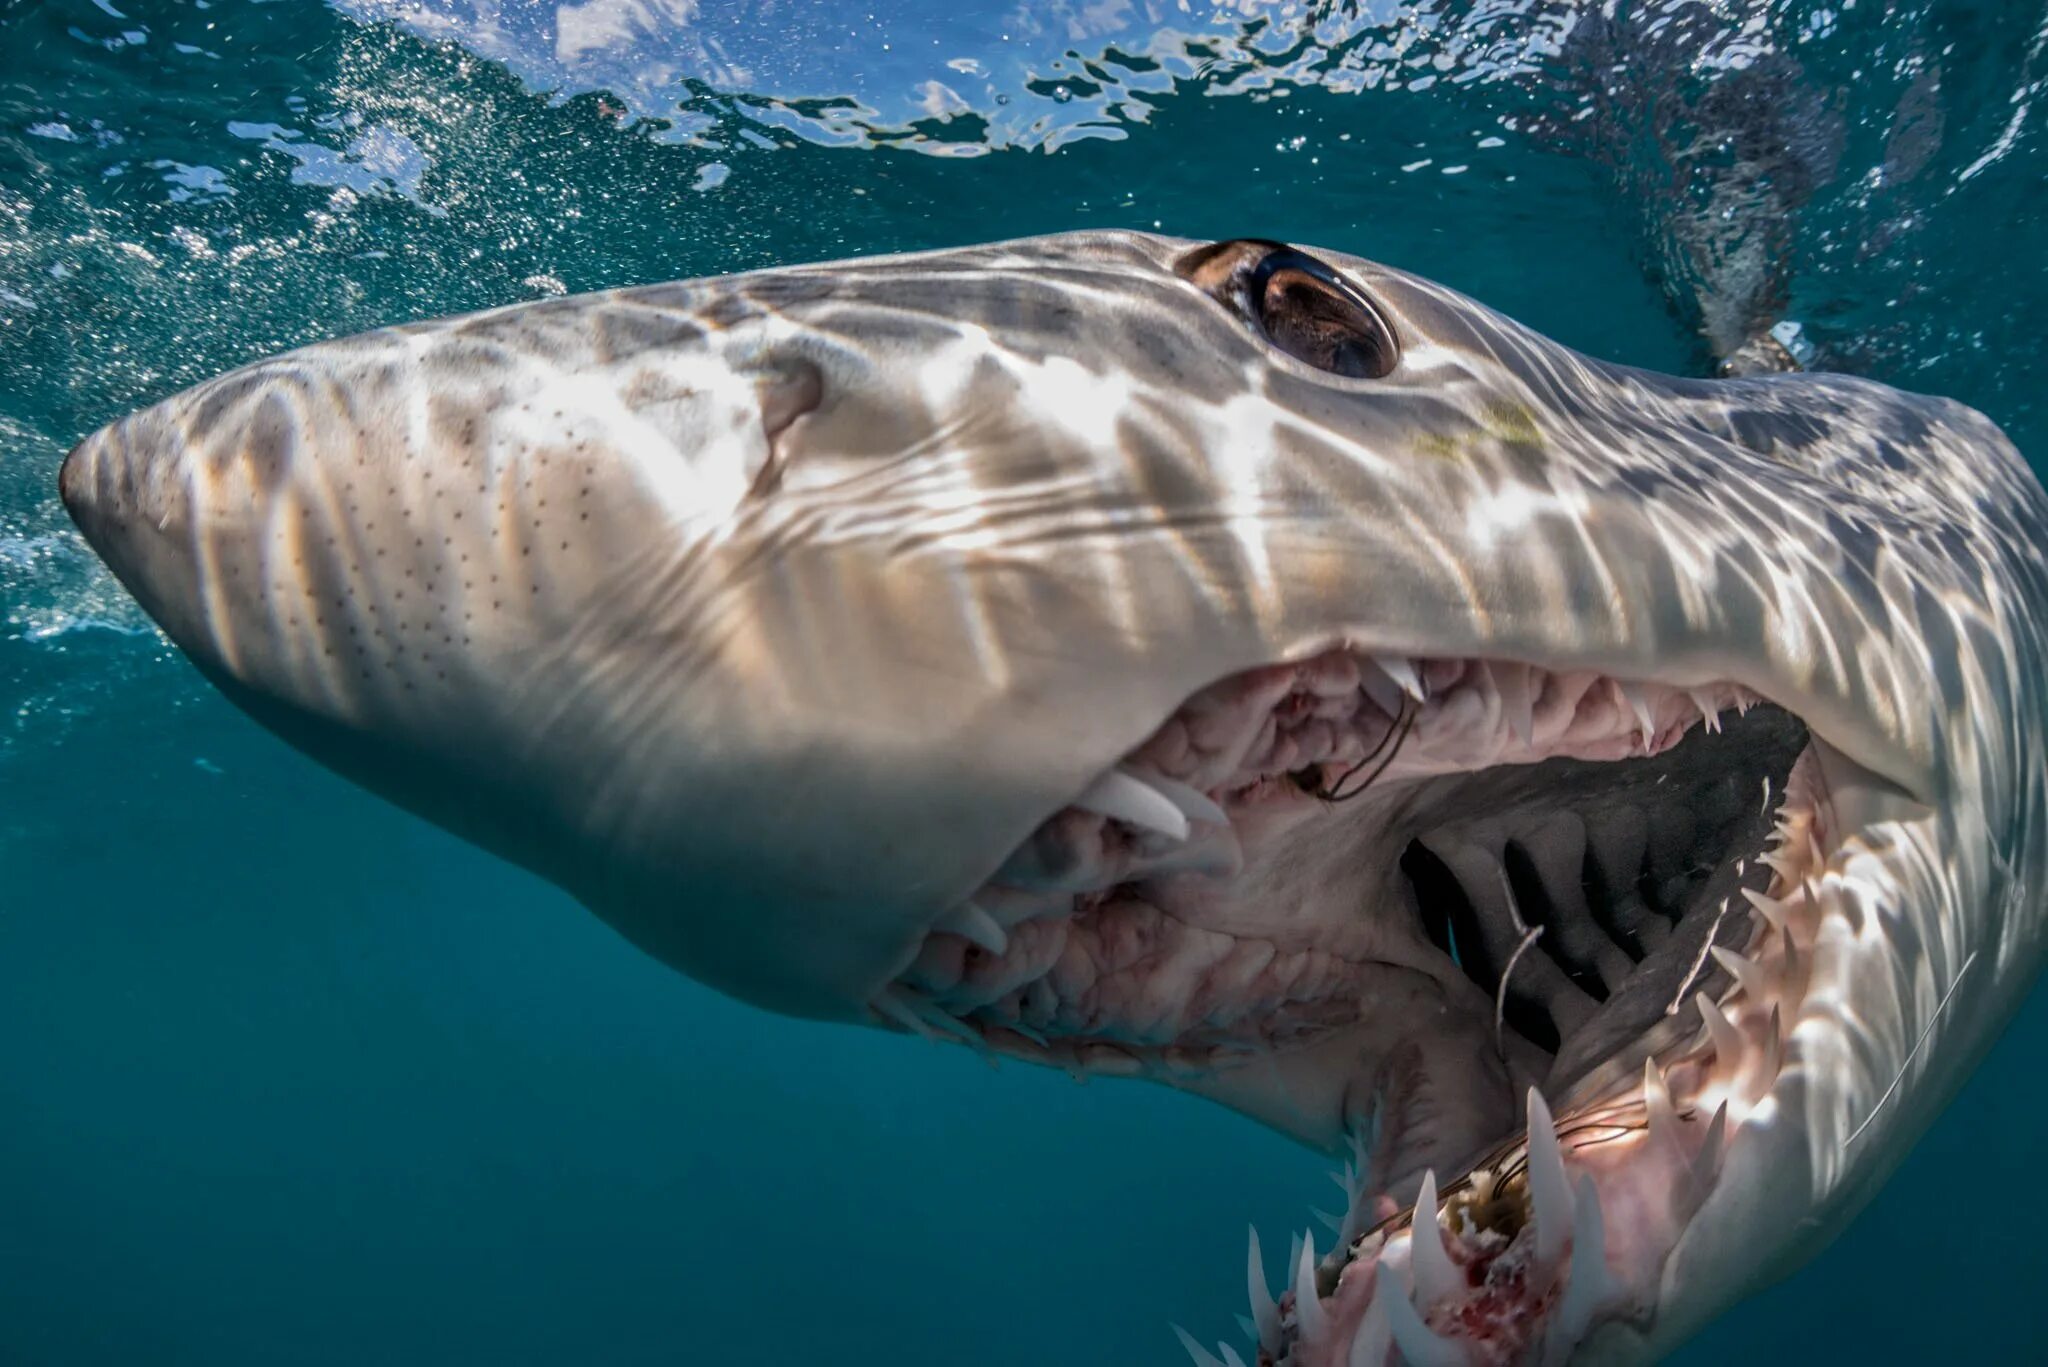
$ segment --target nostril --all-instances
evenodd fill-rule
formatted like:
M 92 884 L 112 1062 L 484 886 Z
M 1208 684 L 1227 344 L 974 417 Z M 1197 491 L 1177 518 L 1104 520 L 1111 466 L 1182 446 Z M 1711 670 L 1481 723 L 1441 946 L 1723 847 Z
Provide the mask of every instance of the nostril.
M 755 475 L 749 492 L 752 497 L 774 493 L 781 485 L 784 463 L 777 441 L 799 418 L 819 407 L 823 397 L 823 375 L 815 364 L 800 357 L 781 360 L 757 379 L 756 386 L 763 430 L 767 448 L 763 463 Z
M 764 433 L 771 443 L 800 417 L 818 407 L 823 398 L 823 377 L 817 366 L 808 360 L 794 359 L 782 363 L 762 376 L 757 383 Z

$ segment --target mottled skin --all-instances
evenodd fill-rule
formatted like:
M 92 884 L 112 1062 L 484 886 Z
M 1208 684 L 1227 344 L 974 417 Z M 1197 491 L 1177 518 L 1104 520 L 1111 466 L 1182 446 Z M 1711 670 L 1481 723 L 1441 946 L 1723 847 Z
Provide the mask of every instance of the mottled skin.
M 1171 268 L 1195 244 L 1135 233 L 1089 233 L 616 291 L 383 330 L 294 352 L 200 386 L 89 437 L 65 463 L 63 497 L 91 540 L 173 638 L 241 705 L 328 764 L 565 887 L 643 947 L 687 973 L 770 1009 L 858 1021 L 926 935 L 1022 841 L 1202 686 L 1339 642 L 1372 652 L 1517 660 L 1680 685 L 1732 680 L 1805 719 L 1835 783 L 1834 886 L 1774 1091 L 1731 1134 L 1723 1176 L 1671 1256 L 1653 1321 L 1601 1329 L 1592 1348 L 1620 1358 L 1661 1350 L 1821 1245 L 1869 1196 L 1962 1081 L 2035 977 L 2043 947 L 2045 498 L 2008 441 L 1970 409 L 1840 376 L 1684 381 L 1590 361 L 1436 285 L 1357 258 L 1320 254 L 1373 299 L 1402 342 L 1400 365 L 1384 380 L 1348 379 L 1300 363 Z M 1268 1109 L 1233 1083 L 1213 1089 L 1256 1114 Z

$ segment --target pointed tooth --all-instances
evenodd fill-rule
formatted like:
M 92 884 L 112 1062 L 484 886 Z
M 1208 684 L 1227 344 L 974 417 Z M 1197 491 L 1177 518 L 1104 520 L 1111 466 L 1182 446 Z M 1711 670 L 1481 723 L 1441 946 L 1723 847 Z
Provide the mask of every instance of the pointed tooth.
M 1759 1004 L 1766 1000 L 1767 976 L 1759 964 L 1738 952 L 1717 944 L 1711 944 L 1708 952 L 1735 980 L 1739 988 L 1750 1000 Z
M 1553 1353 L 1575 1347 L 1604 1301 L 1609 1300 L 1618 1288 L 1606 1262 L 1604 1219 L 1597 1192 L 1590 1176 L 1582 1175 L 1577 1183 L 1574 1202 L 1574 1232 L 1569 1277 L 1555 1321 L 1564 1341 L 1551 1343 Z
M 1432 1168 L 1425 1174 L 1415 1206 L 1411 1229 L 1411 1264 L 1415 1281 L 1415 1293 L 1419 1302 L 1426 1305 L 1453 1294 L 1466 1284 L 1466 1279 L 1445 1249 L 1437 1220 L 1438 1192 L 1436 1177 Z
M 1320 1343 L 1328 1334 L 1328 1317 L 1321 1304 L 1317 1291 L 1315 1271 L 1315 1249 L 1313 1235 L 1311 1231 L 1304 1236 L 1295 1270 L 1295 1316 L 1300 1339 L 1307 1344 Z
M 1718 1061 L 1724 1067 L 1734 1068 L 1740 1064 L 1744 1052 L 1742 1036 L 1718 1005 L 1702 991 L 1695 994 L 1695 1004 L 1705 1025 Z
M 1678 1121 L 1667 1082 L 1653 1058 L 1646 1058 L 1644 1069 L 1644 1093 L 1648 1129 L 1653 1140 L 1676 1138 Z
M 1686 689 L 1688 698 L 1699 711 L 1704 725 L 1710 731 L 1719 732 L 1718 711 L 1710 692 L 1699 688 Z
M 1050 1048 L 1050 1042 L 1042 1032 L 1022 1022 L 1014 1020 L 1003 1024 L 1001 1028 L 1006 1029 L 1043 1048 Z
M 1235 1317 L 1241 1333 L 1249 1340 L 1255 1344 L 1259 1342 L 1258 1328 L 1250 1316 L 1239 1314 Z
M 1656 728 L 1653 710 L 1648 697 L 1639 684 L 1616 681 L 1616 686 L 1620 695 L 1635 716 L 1646 750 L 1654 743 Z
M 1710 1182 L 1717 1175 L 1726 1140 L 1727 1104 L 1723 1100 L 1709 1123 L 1704 1141 L 1693 1162 L 1693 1175 L 1696 1182 Z
M 1388 1317 L 1379 1301 L 1377 1289 L 1354 1335 L 1346 1357 L 1346 1367 L 1384 1367 L 1392 1344 L 1391 1330 Z M 1382 1267 L 1380 1280 L 1388 1280 Z
M 1191 823 L 1197 821 L 1226 826 L 1231 822 L 1225 810 L 1205 793 L 1190 785 L 1161 775 L 1147 774 L 1141 780 L 1156 789 L 1178 808 Z
M 1375 656 L 1372 661 L 1405 693 L 1417 703 L 1426 701 L 1426 689 L 1413 661 L 1405 657 L 1393 656 L 1385 657 Z
M 1395 717 L 1403 710 L 1404 702 L 1401 687 L 1369 659 L 1362 663 L 1360 670 L 1360 688 L 1377 709 L 1389 717 Z
M 1191 1358 L 1196 1367 L 1224 1367 L 1222 1361 L 1206 1350 L 1183 1328 L 1178 1323 L 1169 1326 Z
M 1525 747 L 1534 743 L 1534 704 L 1531 672 L 1528 667 L 1514 664 L 1494 664 L 1489 667 L 1504 716 L 1514 737 Z
M 944 1035 L 948 1035 L 978 1049 L 985 1048 L 986 1044 L 978 1032 L 961 1020 L 951 1015 L 929 999 L 911 991 L 897 994 L 897 1000 L 919 1018 L 928 1027 Z
M 1788 907 L 1784 902 L 1744 886 L 1740 891 L 1753 908 L 1777 931 L 1785 933 L 1788 923 Z
M 903 1027 L 910 1032 L 928 1040 L 936 1041 L 937 1037 L 919 1015 L 891 989 L 886 989 L 873 999 L 870 1006 L 879 1014 Z
M 935 928 L 967 939 L 992 954 L 1000 957 L 1008 951 L 1008 937 L 1002 926 L 984 910 L 969 900 L 960 904 L 938 921 Z
M 1756 1076 L 1755 1094 L 1751 1099 L 1752 1106 L 1759 1103 L 1775 1085 L 1783 1065 L 1782 1021 L 1779 1007 L 1773 1004 L 1769 1026 Z
M 1341 1234 L 1342 1223 L 1339 1217 L 1321 1209 L 1311 1209 L 1311 1216 L 1335 1237 Z
M 1538 1262 L 1543 1266 L 1551 1266 L 1564 1249 L 1572 1219 L 1570 1187 L 1550 1111 L 1536 1087 L 1528 1091 L 1528 1155 L 1527 1184 L 1535 1227 Z
M 1247 1273 L 1250 1305 L 1258 1343 L 1265 1351 L 1277 1353 L 1280 1346 L 1280 1319 L 1277 1305 L 1271 1294 L 1265 1275 L 1259 1238 L 1256 1227 L 1250 1229 L 1247 1262 Z
M 1409 1367 L 1468 1367 L 1469 1357 L 1457 1342 L 1439 1335 L 1427 1326 L 1414 1306 L 1400 1290 L 1390 1270 L 1383 1262 L 1377 1270 L 1373 1299 L 1373 1311 L 1385 1318 L 1392 1341 Z
M 1247 1367 L 1232 1345 L 1219 1342 L 1223 1360 L 1223 1367 Z
M 1145 781 L 1121 769 L 1112 769 L 1100 776 L 1071 806 L 1163 834 L 1184 841 L 1190 834 L 1187 816 L 1162 793 Z

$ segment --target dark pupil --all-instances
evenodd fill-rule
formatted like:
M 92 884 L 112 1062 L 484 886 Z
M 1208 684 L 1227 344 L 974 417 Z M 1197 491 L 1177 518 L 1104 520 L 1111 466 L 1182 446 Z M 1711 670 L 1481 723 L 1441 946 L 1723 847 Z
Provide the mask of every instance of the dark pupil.
M 1331 373 L 1354 378 L 1382 378 L 1392 370 L 1391 347 L 1380 322 L 1367 308 L 1336 283 L 1291 263 L 1257 273 L 1264 280 L 1256 298 L 1261 323 L 1273 344 L 1297 359 Z

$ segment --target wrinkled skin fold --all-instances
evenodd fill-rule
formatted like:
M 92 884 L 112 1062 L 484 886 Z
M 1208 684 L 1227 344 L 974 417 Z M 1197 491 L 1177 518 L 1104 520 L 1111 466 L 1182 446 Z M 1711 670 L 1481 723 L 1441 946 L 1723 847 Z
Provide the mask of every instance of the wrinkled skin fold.
M 1996 427 L 1963 406 L 1836 375 L 1685 381 L 1590 361 L 1436 285 L 1362 259 L 1290 245 L 1089 233 L 616 291 L 377 331 L 258 362 L 93 433 L 65 461 L 61 493 L 86 536 L 167 632 L 233 700 L 317 759 L 567 889 L 652 955 L 764 1008 L 916 1032 L 1069 1069 L 1150 1077 L 1232 1105 L 1352 1161 L 1334 1247 L 1307 1240 L 1276 1299 L 1253 1246 L 1252 1348 L 1190 1346 L 1198 1361 L 1357 1365 L 1646 1360 L 1822 1246 L 1878 1187 L 1988 1046 L 2038 970 L 2042 944 L 2044 494 Z

